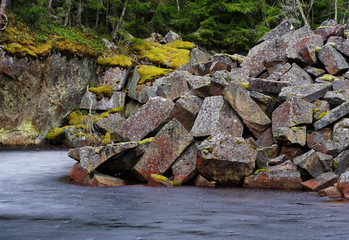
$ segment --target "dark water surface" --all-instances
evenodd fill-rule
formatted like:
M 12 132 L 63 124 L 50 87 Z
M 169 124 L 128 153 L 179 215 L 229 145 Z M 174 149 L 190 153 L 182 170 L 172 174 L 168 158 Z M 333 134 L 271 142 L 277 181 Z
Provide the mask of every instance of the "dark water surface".
M 349 239 L 349 202 L 331 200 L 319 197 L 313 193 L 297 192 L 284 192 L 268 190 L 224 189 L 209 189 L 188 187 L 170 188 L 153 188 L 141 186 L 129 186 L 110 188 L 101 188 L 77 186 L 67 183 L 67 174 L 75 162 L 68 157 L 66 150 L 55 150 L 37 151 L 33 150 L 17 151 L 0 151 L 0 240 L 75 239 L 98 240 L 113 239 L 120 240 L 145 239 L 149 240 L 182 239 L 254 239 L 258 240 L 303 239 Z

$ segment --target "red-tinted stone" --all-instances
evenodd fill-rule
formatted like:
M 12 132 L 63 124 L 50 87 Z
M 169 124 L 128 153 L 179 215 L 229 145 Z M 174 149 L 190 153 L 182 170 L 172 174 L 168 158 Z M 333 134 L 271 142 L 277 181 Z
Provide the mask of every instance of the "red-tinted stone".
M 193 140 L 193 138 L 187 130 L 182 126 L 178 120 L 173 119 L 160 130 L 156 135 L 145 153 L 139 161 L 135 166 L 134 169 L 147 180 L 151 180 L 151 174 L 164 174 L 171 166 L 175 161 L 190 144 Z
M 304 153 L 301 148 L 296 147 L 292 147 L 282 146 L 280 153 L 281 154 L 279 155 L 284 154 L 286 159 L 289 160 L 291 160 L 298 156 L 302 155 Z
M 268 80 L 256 78 L 249 78 L 248 81 L 249 81 L 249 85 L 248 90 L 252 91 L 268 93 L 272 93 L 276 94 L 280 93 L 283 88 L 288 86 L 292 83 L 288 82 L 280 81 Z
M 286 64 L 278 64 L 272 67 L 268 68 L 269 75 L 267 79 L 267 80 L 271 80 L 278 81 L 284 74 L 290 70 L 292 66 L 288 63 L 284 63 Z
M 315 130 L 319 130 L 323 128 L 340 119 L 349 113 L 349 101 L 347 101 L 333 109 L 330 112 L 320 119 L 313 124 L 315 129 Z
M 286 87 L 284 87 L 279 95 L 279 99 L 284 100 L 290 99 L 293 98 L 300 98 L 308 102 L 312 102 L 318 99 L 323 97 L 327 92 L 331 90 L 331 84 L 329 83 L 321 83 L 319 84 L 309 84 L 297 85 Z
M 127 140 L 138 141 L 145 137 L 148 134 L 153 131 L 168 120 L 174 107 L 174 103 L 168 100 L 161 97 L 152 98 L 144 105 L 133 115 L 126 120 L 123 125 L 119 128 L 117 132 L 123 139 Z
M 255 166 L 255 163 L 257 151 L 251 146 L 250 142 L 242 138 L 238 138 L 225 134 L 219 134 L 210 139 L 208 139 L 202 142 L 199 146 L 199 156 L 197 160 L 197 166 L 200 174 L 208 180 L 211 181 L 215 181 L 219 184 L 229 186 L 234 186 L 240 183 L 244 176 L 251 174 Z
M 92 183 L 89 173 L 83 168 L 81 167 L 80 163 L 76 163 L 70 171 L 69 174 L 70 179 L 71 177 L 71 182 L 76 184 L 89 185 Z
M 302 183 L 303 186 L 307 189 L 308 189 L 312 191 L 319 191 L 326 188 L 331 186 L 337 182 L 338 178 L 338 177 L 335 173 L 331 172 L 326 172 L 313 179 L 311 179 Z
M 310 150 L 302 155 L 297 157 L 293 159 L 293 162 L 302 169 L 304 170 L 311 175 L 311 176 L 315 178 L 328 171 L 328 163 L 331 162 L 332 164 L 332 160 L 333 160 L 331 156 L 327 156 L 330 158 L 323 158 L 323 154 L 319 153 L 314 150 Z M 303 176 L 306 177 L 308 176 Z
M 241 137 L 243 133 L 243 126 L 242 122 L 239 117 L 231 107 L 228 102 L 225 101 L 222 96 L 213 96 L 211 97 L 206 97 L 200 110 L 193 126 L 191 130 L 191 134 L 195 137 L 204 137 L 211 136 L 215 135 L 219 133 L 224 133 L 231 134 L 236 137 Z
M 100 84 L 105 85 L 112 85 L 114 91 L 120 91 L 124 87 L 127 80 L 127 78 L 131 70 L 132 69 L 125 69 L 117 67 L 112 67 L 105 70 L 100 78 Z
M 329 154 L 333 155 L 337 152 L 335 146 L 334 146 L 332 130 L 331 128 L 325 128 L 318 131 L 314 131 L 308 134 L 307 137 L 307 145 L 311 148 L 319 152 L 321 152 L 325 154 Z
M 214 181 L 209 181 L 202 176 L 200 174 L 195 181 L 194 184 L 194 186 L 199 187 L 215 188 L 216 186 L 216 182 Z
M 346 60 L 336 49 L 329 45 L 325 45 L 318 53 L 318 57 L 319 59 L 324 65 L 329 74 L 334 75 L 346 72 L 349 68 L 349 64 L 346 61 Z
M 258 173 L 257 175 L 251 175 L 245 178 L 244 182 L 243 187 L 248 188 L 267 188 L 286 189 L 301 190 L 302 188 L 300 174 L 298 171 L 296 166 L 290 161 L 287 161 L 279 165 L 270 167 L 266 171 Z
M 324 189 L 319 191 L 319 193 L 318 191 L 319 196 L 323 197 L 336 198 L 341 198 L 343 197 L 343 193 L 342 192 L 337 186 L 331 186 L 329 187 Z
M 272 129 L 271 127 L 267 129 L 256 141 L 258 147 L 261 148 L 268 146 L 269 146 L 275 143 L 275 140 L 273 136 Z
M 338 180 L 338 188 L 342 191 L 345 198 L 349 198 L 349 171 L 347 171 L 343 173 Z
M 197 173 L 197 163 L 196 165 L 197 152 L 198 150 L 195 144 L 194 144 L 189 147 L 183 153 L 176 161 L 172 166 L 172 171 L 175 180 L 182 184 L 194 177 Z
M 344 25 L 337 25 L 333 26 L 321 26 L 318 28 L 314 30 L 314 34 L 321 36 L 321 38 L 324 40 L 322 41 L 327 41 L 331 36 L 335 36 L 344 37 Z

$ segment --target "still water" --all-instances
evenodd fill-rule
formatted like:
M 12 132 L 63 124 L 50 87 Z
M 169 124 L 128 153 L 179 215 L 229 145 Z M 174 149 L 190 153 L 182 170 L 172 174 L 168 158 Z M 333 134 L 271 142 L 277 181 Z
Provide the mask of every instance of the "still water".
M 235 188 L 212 189 L 188 187 L 170 188 L 153 188 L 141 186 L 128 186 L 109 188 L 98 188 L 73 185 L 68 182 L 67 174 L 75 162 L 67 156 L 67 150 L 30 150 L 0 150 L 0 240 L 37 240 L 41 239 L 104 240 L 125 240 L 142 239 L 146 240 L 187 239 L 191 240 L 212 239 L 276 240 L 285 239 L 348 239 L 349 231 L 349 202 L 332 200 L 318 197 L 315 193 L 297 192 L 285 192 L 269 190 L 250 190 Z

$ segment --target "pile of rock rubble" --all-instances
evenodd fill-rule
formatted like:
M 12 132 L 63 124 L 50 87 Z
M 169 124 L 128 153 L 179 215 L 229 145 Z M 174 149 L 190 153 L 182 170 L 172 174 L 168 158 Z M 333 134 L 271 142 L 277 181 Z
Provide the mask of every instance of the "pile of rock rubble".
M 116 76 L 121 80 L 113 83 L 114 95 L 107 99 L 89 101 L 97 96 L 88 92 L 83 99 L 80 107 L 106 110 L 124 106 L 126 114 L 112 113 L 98 126 L 108 130 L 121 141 L 103 146 L 72 148 L 68 155 L 78 161 L 69 174 L 75 183 L 98 186 L 113 186 L 131 183 L 147 183 L 154 186 L 171 186 L 182 184 L 201 186 L 239 186 L 255 188 L 304 189 L 318 191 L 325 196 L 336 197 L 349 196 L 349 65 L 347 61 L 349 54 L 349 41 L 346 37 L 346 26 L 327 21 L 313 32 L 305 27 L 295 30 L 285 21 L 261 39 L 261 43 L 251 49 L 246 57 L 221 54 L 210 56 L 196 48 L 191 51 L 191 61 L 177 71 L 156 80 L 151 84 L 138 84 L 140 76 L 136 67 L 132 72 L 128 69 L 114 68 L 107 69 L 104 76 L 106 82 Z

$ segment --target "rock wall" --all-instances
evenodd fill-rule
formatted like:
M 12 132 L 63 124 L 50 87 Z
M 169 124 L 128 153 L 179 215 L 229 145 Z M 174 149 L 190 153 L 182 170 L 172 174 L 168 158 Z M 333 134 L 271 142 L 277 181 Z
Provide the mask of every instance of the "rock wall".
M 8 56 L 0 48 L 0 145 L 26 145 L 39 144 L 44 138 L 38 135 L 44 136 L 51 127 L 56 127 L 62 124 L 62 120 L 65 114 L 75 105 L 79 105 L 82 96 L 86 90 L 86 85 L 93 85 L 97 84 L 98 80 L 96 73 L 96 65 L 94 60 L 74 58 L 70 59 L 59 54 L 54 54 L 44 59 L 37 59 L 19 58 Z

